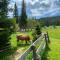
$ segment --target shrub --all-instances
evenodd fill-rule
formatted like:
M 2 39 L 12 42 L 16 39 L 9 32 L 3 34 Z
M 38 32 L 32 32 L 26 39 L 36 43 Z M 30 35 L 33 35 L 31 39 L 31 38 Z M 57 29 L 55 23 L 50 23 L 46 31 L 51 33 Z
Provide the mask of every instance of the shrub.
M 0 32 L 1 33 L 0 36 L 0 49 L 4 48 L 5 46 L 9 45 L 9 35 L 10 35 L 8 31 L 6 30 L 4 30 Z
M 33 42 L 37 40 L 37 39 L 41 34 L 41 29 L 38 24 L 35 29 L 35 30 L 32 35 L 33 35 Z
M 39 25 L 37 25 L 35 31 L 36 34 L 39 35 L 41 34 L 41 27 L 40 29 Z
M 11 28 L 12 25 L 14 28 L 14 25 L 12 21 L 7 19 L 8 20 L 0 21 L 0 49 L 1 49 L 7 46 L 8 44 L 9 46 L 9 38 L 11 34 L 14 30 L 12 29 Z
M 35 32 L 33 32 L 32 36 L 33 34 L 33 42 L 36 41 L 37 37 Z

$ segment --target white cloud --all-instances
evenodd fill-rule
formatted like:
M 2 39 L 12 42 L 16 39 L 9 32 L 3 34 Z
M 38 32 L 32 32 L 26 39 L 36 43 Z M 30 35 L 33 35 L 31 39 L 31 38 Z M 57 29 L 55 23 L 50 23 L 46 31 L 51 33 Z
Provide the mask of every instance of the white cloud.
M 39 0 L 30 0 L 30 4 L 33 5 L 37 2 L 39 2 Z
M 51 16 L 57 13 L 57 12 L 60 8 L 60 4 L 59 6 L 60 2 L 60 0 L 25 0 L 26 2 L 27 8 L 30 8 L 30 13 L 31 11 L 30 15 L 35 16 L 42 16 L 40 17 L 45 16 L 50 14 Z M 19 9 L 21 8 L 22 0 L 11 0 L 10 6 L 8 6 L 13 8 L 14 6 L 15 1 L 16 2 Z M 27 14 L 29 12 L 28 10 Z M 32 7 L 32 8 L 31 9 L 31 7 Z M 59 11 L 59 13 L 60 13 L 60 12 Z M 10 13 L 10 15 L 11 15 L 11 14 Z
M 10 3 L 8 6 L 8 8 L 14 8 L 14 3 Z
M 54 15 L 56 10 L 57 12 L 60 8 L 58 4 L 58 0 L 39 0 L 33 1 L 31 0 L 30 4 L 32 5 L 30 6 L 35 8 L 31 8 L 31 12 L 33 16 L 39 16 L 37 15 L 42 16 L 44 16 L 50 14 L 50 15 Z M 38 3 L 40 7 L 37 6 Z M 60 2 L 59 1 L 59 3 L 60 3 Z
M 41 4 L 45 3 L 43 4 L 49 4 L 51 2 L 48 0 L 44 0 L 40 2 L 39 0 L 40 4 Z
M 13 6 L 16 1 L 17 6 L 19 7 L 17 8 L 21 8 L 22 0 L 11 0 L 10 5 Z M 29 4 L 29 0 L 25 0 L 26 4 Z
M 52 16 L 57 13 L 60 9 L 60 8 L 55 8 L 57 9 L 52 9 L 47 11 L 41 12 L 36 9 L 31 10 L 32 14 L 32 16 L 42 16 L 40 17 L 45 16 L 47 15 Z
M 10 1 L 14 3 L 15 2 L 20 3 L 24 0 L 12 0 Z M 29 0 L 25 0 L 27 4 L 28 2 L 29 4 Z
M 13 12 L 8 12 L 8 15 L 7 16 L 11 18 L 13 17 Z

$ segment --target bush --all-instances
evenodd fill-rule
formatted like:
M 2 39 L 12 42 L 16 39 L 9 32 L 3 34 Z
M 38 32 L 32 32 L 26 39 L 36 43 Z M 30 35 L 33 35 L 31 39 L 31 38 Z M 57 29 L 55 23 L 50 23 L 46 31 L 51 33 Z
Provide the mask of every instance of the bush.
M 4 48 L 5 46 L 9 45 L 9 34 L 10 36 L 9 31 L 5 30 L 4 30 L 0 32 L 0 49 Z
M 35 30 L 32 35 L 33 35 L 33 42 L 37 40 L 37 39 L 41 34 L 41 29 L 38 24 L 35 29 Z
M 14 28 L 13 27 L 15 27 L 15 22 L 7 19 L 7 20 L 4 20 L 4 21 L 2 20 L 0 21 L 0 49 L 4 48 L 6 46 L 9 44 L 9 37 L 13 31 L 14 32 Z M 12 27 L 12 28 L 11 28 Z
M 32 36 L 33 34 L 33 42 L 36 41 L 37 37 L 35 32 L 33 32 Z
M 40 29 L 39 25 L 37 25 L 35 31 L 36 34 L 39 35 L 41 34 L 41 27 Z

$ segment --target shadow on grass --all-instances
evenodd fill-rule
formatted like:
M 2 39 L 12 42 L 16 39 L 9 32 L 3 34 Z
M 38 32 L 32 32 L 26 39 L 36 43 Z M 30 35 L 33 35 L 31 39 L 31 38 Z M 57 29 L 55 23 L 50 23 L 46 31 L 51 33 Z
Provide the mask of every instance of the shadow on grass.
M 17 41 L 17 46 L 20 47 L 25 47 L 30 45 L 32 43 L 28 42 L 27 43 L 24 41 L 19 41 L 18 43 Z
M 13 57 L 14 51 L 15 53 L 17 48 L 10 48 L 2 52 L 0 52 L 0 60 L 13 60 Z
M 18 44 L 19 47 L 23 47 L 31 45 L 27 43 L 28 44 Z
M 46 46 L 45 49 L 44 54 L 43 52 L 42 59 L 40 60 L 48 60 L 48 52 L 52 50 L 48 47 L 50 46 Z

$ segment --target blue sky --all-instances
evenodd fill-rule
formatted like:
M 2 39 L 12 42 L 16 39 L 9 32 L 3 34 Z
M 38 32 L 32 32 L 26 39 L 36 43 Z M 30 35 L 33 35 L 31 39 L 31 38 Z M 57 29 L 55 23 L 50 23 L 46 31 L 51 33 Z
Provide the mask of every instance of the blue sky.
M 31 16 L 36 17 L 42 18 L 42 17 L 55 16 L 60 16 L 60 0 L 25 0 L 26 4 L 27 11 L 26 9 L 26 11 L 28 16 L 31 17 Z M 9 7 L 14 9 L 14 3 L 16 2 L 17 3 L 19 15 L 21 14 L 21 8 L 22 0 L 11 0 L 9 6 Z M 9 16 L 12 16 L 13 14 L 13 12 L 9 12 Z

